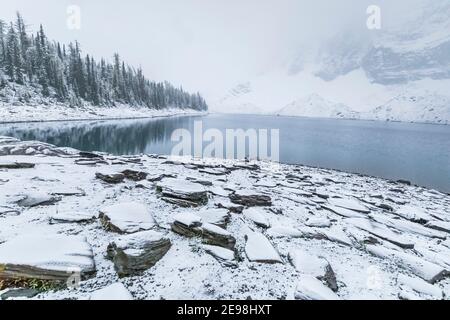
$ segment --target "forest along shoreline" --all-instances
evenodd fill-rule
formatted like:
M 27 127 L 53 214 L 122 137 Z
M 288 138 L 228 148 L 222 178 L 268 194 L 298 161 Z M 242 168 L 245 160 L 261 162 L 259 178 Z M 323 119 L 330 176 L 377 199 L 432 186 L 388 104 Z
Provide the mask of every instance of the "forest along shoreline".
M 125 299 L 446 299 L 450 291 L 450 197 L 434 190 L 366 176 L 296 165 L 276 165 L 265 162 L 210 159 L 172 158 L 160 155 L 119 156 L 60 147 L 36 141 L 23 141 L 0 136 L 0 299 L 19 298 L 48 299 L 107 299 L 118 294 Z
M 3 110 L 4 106 L 0 106 L 0 124 L 36 123 L 45 122 L 69 122 L 102 120 L 100 121 L 117 120 L 150 119 L 165 118 L 181 116 L 202 116 L 210 114 L 206 111 L 199 111 L 191 109 L 173 109 L 157 110 L 153 109 L 132 107 L 122 108 L 113 107 L 109 109 L 97 109 L 87 108 L 78 113 L 74 113 L 74 117 L 55 118 L 56 112 L 53 112 L 54 116 L 50 115 L 48 109 L 43 110 L 38 108 L 35 112 L 28 114 L 22 112 L 17 116 L 13 113 Z M 106 114 L 99 114 L 91 111 L 106 112 Z M 80 111 L 78 108 L 74 111 Z M 113 115 L 117 113 L 117 117 Z M 37 107 L 31 107 L 34 109 Z

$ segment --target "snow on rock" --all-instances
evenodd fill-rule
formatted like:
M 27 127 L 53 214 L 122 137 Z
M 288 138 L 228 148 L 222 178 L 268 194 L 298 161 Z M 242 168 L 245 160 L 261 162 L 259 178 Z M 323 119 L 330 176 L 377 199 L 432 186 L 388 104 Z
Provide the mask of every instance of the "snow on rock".
M 423 223 L 423 224 L 428 222 L 429 221 L 434 220 L 432 216 L 429 214 L 423 209 L 415 206 L 406 205 L 393 212 L 397 215 L 403 218 L 414 222 Z
M 444 278 L 449 272 L 440 266 L 425 260 L 421 258 L 411 254 L 374 245 L 367 245 L 366 248 L 368 252 L 378 257 L 386 259 L 390 259 L 403 268 L 410 271 L 424 280 L 430 283 L 434 283 Z
M 196 214 L 202 219 L 202 221 L 210 223 L 216 225 L 220 227 L 225 228 L 228 223 L 230 219 L 230 216 L 227 209 L 206 209 L 202 210 Z
M 97 172 L 95 175 L 97 179 L 99 179 L 107 183 L 112 184 L 116 184 L 121 183 L 124 181 L 125 177 L 126 176 L 121 173 L 103 173 Z
M 235 260 L 235 252 L 231 250 L 224 248 L 220 246 L 207 245 L 203 245 L 203 249 L 208 253 L 215 257 L 218 261 L 223 262 L 231 262 Z
M 450 251 L 444 247 L 440 246 L 431 246 L 423 244 L 415 245 L 414 251 L 425 259 L 438 265 L 444 268 L 448 271 L 450 271 Z
M 81 189 L 76 187 L 66 186 L 65 185 L 59 187 L 53 191 L 50 192 L 51 195 L 62 196 L 84 196 L 86 195 L 85 191 Z
M 203 223 L 201 229 L 201 233 L 204 243 L 212 245 L 217 245 L 226 248 L 230 249 L 234 249 L 236 240 L 231 233 L 224 229 L 218 226 L 208 223 Z
M 364 218 L 367 217 L 363 214 L 356 212 L 352 210 L 336 206 L 328 205 L 323 205 L 323 208 L 328 210 L 338 215 L 348 218 Z
M 148 207 L 144 204 L 133 202 L 123 202 L 100 209 L 100 214 L 99 216 L 105 228 L 112 231 L 120 233 L 132 233 L 144 230 L 148 230 L 154 227 L 156 223 Z
M 201 237 L 204 243 L 214 245 L 221 246 L 230 249 L 234 249 L 236 240 L 230 232 L 214 224 L 203 222 L 202 218 L 199 216 L 190 212 L 185 212 L 178 214 L 174 217 L 174 221 L 171 226 L 172 230 L 177 233 L 189 237 Z
M 400 219 L 394 219 L 386 216 L 378 215 L 370 215 L 373 219 L 385 225 L 396 229 L 402 232 L 407 232 L 422 235 L 427 237 L 441 239 L 446 240 L 446 234 L 442 232 L 433 230 L 422 225 L 418 223 L 406 220 Z
M 246 240 L 245 251 L 247 256 L 250 261 L 264 263 L 281 263 L 283 262 L 279 254 L 267 238 L 262 234 L 258 232 L 253 232 L 251 231 L 246 234 Z
M 114 263 L 115 269 L 120 277 L 128 276 L 137 274 L 154 266 L 167 252 L 171 246 L 170 240 L 163 234 L 157 231 L 149 230 L 123 236 L 115 240 L 108 245 L 107 251 L 107 255 Z
M 425 226 L 432 229 L 438 230 L 443 232 L 450 233 L 450 222 L 440 221 L 429 221 Z
M 338 207 L 347 209 L 362 213 L 370 213 L 370 211 L 365 205 L 361 204 L 358 200 L 354 199 L 346 198 L 329 198 L 328 201 L 331 205 Z
M 267 234 L 274 238 L 282 237 L 295 238 L 299 238 L 304 236 L 303 232 L 295 228 L 288 226 L 277 225 L 275 226 L 270 227 L 272 228 L 267 229 Z
M 344 220 L 345 222 L 365 231 L 382 239 L 390 242 L 400 247 L 405 248 L 414 248 L 414 243 L 395 233 L 383 224 L 368 220 L 369 219 L 357 218 L 349 218 Z
M 234 203 L 236 204 L 243 205 L 248 207 L 263 206 L 272 206 L 272 202 L 270 196 L 264 195 L 259 194 L 255 191 L 244 189 L 243 190 L 239 190 L 229 195 L 230 200 Z
M 0 162 L 0 169 L 30 169 L 35 167 L 35 164 L 31 163 L 12 162 Z
M 193 237 L 201 234 L 202 218 L 199 216 L 191 212 L 183 212 L 178 214 L 173 218 L 174 220 L 171 226 L 172 231 L 185 236 L 189 237 Z
M 403 274 L 399 274 L 397 278 L 397 282 L 401 289 L 407 292 L 413 291 L 419 294 L 423 295 L 430 296 L 434 299 L 440 300 L 443 299 L 443 292 L 440 288 L 425 281 L 419 278 L 415 277 L 410 277 Z
M 312 227 L 323 228 L 327 228 L 331 226 L 331 222 L 328 218 L 322 217 L 310 217 L 305 223 L 307 226 Z
M 265 228 L 266 228 L 270 227 L 270 223 L 267 218 L 267 212 L 264 210 L 260 208 L 250 207 L 252 208 L 245 209 L 243 212 L 243 216 L 247 219 L 253 222 L 258 226 Z
M 326 286 L 319 280 L 313 276 L 305 274 L 306 275 L 300 275 L 295 291 L 295 299 L 300 300 L 340 300 L 339 296 L 334 293 L 331 289 Z
M 313 276 L 320 280 L 325 282 L 329 288 L 336 292 L 338 288 L 335 274 L 330 264 L 325 258 L 316 256 L 309 253 L 301 249 L 296 249 L 289 252 L 289 259 L 291 263 L 294 267 L 299 273 Z
M 17 203 L 19 206 L 26 207 L 44 206 L 48 205 L 52 205 L 61 200 L 61 198 L 59 197 L 53 196 L 44 192 L 32 192 L 23 195 L 22 199 L 20 199 Z
M 85 238 L 65 235 L 42 235 L 34 234 L 19 236 L 0 245 L 0 278 L 9 279 L 34 279 L 58 281 L 65 281 L 71 276 L 73 272 L 80 272 L 81 277 L 86 277 L 93 274 L 96 270 L 91 247 L 87 242 Z
M 279 164 L 276 168 L 265 162 L 179 158 L 167 163 L 167 157 L 148 155 L 121 157 L 104 154 L 71 152 L 72 156 L 48 155 L 38 152 L 37 143 L 20 142 L 20 150 L 35 149 L 36 154 L 0 156 L 0 162 L 34 163 L 36 168 L 24 170 L 0 170 L 0 250 L 12 243 L 18 235 L 58 235 L 43 251 L 31 247 L 40 241 L 30 240 L 29 250 L 52 264 L 59 261 L 58 250 L 48 249 L 80 236 L 91 242 L 97 271 L 95 277 L 82 282 L 81 287 L 40 293 L 39 299 L 75 299 L 89 296 L 90 292 L 117 281 L 115 266 L 105 254 L 108 244 L 113 258 L 121 249 L 127 260 L 117 268 L 134 275 L 125 284 L 135 299 L 246 299 L 250 294 L 253 299 L 280 299 L 292 296 L 298 273 L 291 264 L 257 264 L 251 261 L 279 262 L 293 250 L 300 249 L 315 257 L 325 257 L 332 265 L 340 284 L 339 297 L 345 299 L 435 298 L 397 281 L 397 270 L 406 276 L 432 282 L 442 278 L 449 269 L 450 245 L 448 233 L 432 227 L 446 227 L 450 203 L 448 195 L 424 188 L 371 177 L 309 167 Z M 185 180 L 207 191 L 209 201 L 197 209 L 183 209 L 160 201 L 162 195 L 151 187 L 168 179 Z M 128 183 L 122 188 L 109 186 L 92 179 L 98 167 L 77 165 L 80 159 L 100 161 L 113 164 L 118 173 L 125 168 L 132 171 L 153 173 L 144 182 L 147 189 L 138 189 L 136 183 Z M 249 203 L 235 204 L 222 196 L 236 190 L 241 198 L 256 195 L 270 198 L 272 208 L 253 208 L 264 211 L 271 226 L 261 234 L 243 213 Z M 163 237 L 173 244 L 160 261 L 144 272 L 138 271 L 152 255 L 144 243 L 159 239 L 141 235 L 147 228 L 167 230 Z M 127 238 L 98 228 L 98 223 L 79 224 L 112 204 L 116 204 L 111 215 L 118 224 L 137 238 Z M 46 196 L 64 195 L 56 207 L 22 208 L 15 203 L 21 193 L 34 193 L 36 189 Z M 433 219 L 415 222 L 394 213 L 406 203 L 423 209 Z M 383 290 L 372 290 L 367 287 L 365 270 L 371 266 L 378 267 L 384 276 Z M 220 176 L 208 175 L 214 186 L 226 191 L 221 196 L 209 191 L 204 184 L 206 173 L 200 173 L 199 169 L 224 167 L 230 172 Z M 371 209 L 369 214 L 334 205 L 328 199 L 351 199 L 353 209 L 355 202 Z M 327 217 L 333 224 L 327 228 L 308 227 L 303 224 L 308 217 Z M 10 257 L 25 260 L 31 257 L 27 251 L 14 246 Z M 446 279 L 434 285 L 445 293 L 449 291 L 450 282 Z M 148 203 L 148 208 L 136 211 L 147 213 L 132 215 L 134 204 Z M 34 268 L 29 271 L 37 278 L 46 277 L 46 271 Z M 195 239 L 179 236 L 180 230 L 189 231 Z M 83 255 L 67 257 L 76 266 Z M 379 200 L 388 202 L 392 210 L 382 207 Z M 312 284 L 312 296 L 322 290 Z M 56 275 L 62 280 L 69 276 L 62 271 Z M 411 247 L 414 243 L 414 249 L 402 250 L 398 245 Z M 78 196 L 78 187 L 86 192 L 84 196 Z M 6 143 L 12 151 L 17 142 Z M 166 196 L 172 201 L 190 201 Z M 267 186 L 255 186 L 262 179 Z M 279 188 L 267 187 L 274 184 L 285 185 Z M 328 287 L 319 281 L 320 288 Z M 6 255 L 0 252 L 0 260 Z M 55 268 L 66 266 L 55 264 Z M 154 221 L 160 222 L 160 229 Z
M 51 224 L 62 223 L 82 223 L 91 222 L 95 220 L 96 219 L 95 215 L 87 213 L 79 212 L 55 212 L 57 213 L 51 215 L 50 218 L 50 222 Z
M 91 293 L 90 298 L 90 300 L 99 300 L 103 301 L 107 300 L 109 301 L 114 300 L 112 301 L 129 300 L 133 300 L 133 296 L 131 294 L 122 283 L 118 282 L 117 282 L 101 289 L 95 291 Z
M 157 189 L 161 194 L 164 200 L 171 203 L 177 204 L 184 207 L 197 206 L 206 204 L 208 201 L 207 192 L 204 186 L 185 180 L 170 178 L 161 181 L 157 183 Z
M 348 237 L 348 236 L 341 228 L 337 227 L 333 227 L 329 229 L 321 230 L 320 232 L 324 237 L 325 238 L 330 241 L 339 243 L 348 246 L 352 246 L 353 244 L 352 240 Z

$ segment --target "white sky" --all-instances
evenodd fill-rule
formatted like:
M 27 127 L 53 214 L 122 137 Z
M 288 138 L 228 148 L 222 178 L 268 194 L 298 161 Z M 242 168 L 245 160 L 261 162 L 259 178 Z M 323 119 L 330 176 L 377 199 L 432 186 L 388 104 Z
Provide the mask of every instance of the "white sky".
M 227 0 L 50 0 L 0 0 L 0 19 L 8 21 L 13 19 L 16 11 L 20 11 L 29 25 L 29 30 L 36 30 L 41 22 L 51 39 L 66 42 L 76 39 L 80 42 L 85 53 L 109 58 L 117 51 L 126 61 L 135 66 L 141 65 L 149 78 L 157 80 L 168 80 L 177 85 L 182 84 L 185 88 L 202 92 L 223 91 L 238 83 L 291 59 L 304 48 L 308 49 L 340 30 L 364 30 L 367 18 L 366 9 L 369 4 L 381 5 L 383 18 L 393 21 L 412 8 L 414 3 L 421 0 Z M 69 30 L 66 25 L 68 16 L 66 12 L 68 5 L 78 5 L 81 10 L 81 30 Z

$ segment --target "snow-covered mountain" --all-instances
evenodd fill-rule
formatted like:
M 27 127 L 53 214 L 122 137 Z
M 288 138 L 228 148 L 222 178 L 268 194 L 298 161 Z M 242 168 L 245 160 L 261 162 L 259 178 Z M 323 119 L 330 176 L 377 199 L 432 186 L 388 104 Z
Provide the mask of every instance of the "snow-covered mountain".
M 288 116 L 324 117 L 329 118 L 359 118 L 359 114 L 355 112 L 342 103 L 334 103 L 325 99 L 321 96 L 317 94 L 313 94 L 297 100 L 291 103 L 277 112 L 277 115 Z
M 218 99 L 211 99 L 211 110 L 226 112 L 278 114 L 282 115 L 319 117 L 354 118 L 419 122 L 450 123 L 450 52 L 450 0 L 428 2 L 422 9 L 410 13 L 400 21 L 393 21 L 381 30 L 371 31 L 367 29 L 342 32 L 323 44 L 308 57 L 302 52 L 292 59 L 288 65 L 279 66 L 244 81 L 231 90 L 227 95 Z

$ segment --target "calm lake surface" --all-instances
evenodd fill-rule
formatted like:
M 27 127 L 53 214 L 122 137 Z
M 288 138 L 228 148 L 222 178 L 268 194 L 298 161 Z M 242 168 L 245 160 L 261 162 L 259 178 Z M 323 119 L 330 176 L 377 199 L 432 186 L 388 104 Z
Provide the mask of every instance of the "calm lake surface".
M 0 135 L 14 136 L 23 140 L 38 140 L 61 146 L 67 146 L 87 151 L 103 151 L 118 155 L 146 153 L 169 154 L 176 143 L 171 141 L 172 132 L 176 129 L 183 128 L 193 132 L 194 121 L 202 121 L 203 129 L 216 128 L 225 133 L 225 129 L 280 129 L 280 161 L 284 163 L 302 164 L 366 174 L 391 179 L 405 179 L 417 184 L 450 193 L 450 126 L 402 123 L 283 117 L 246 115 L 212 115 L 203 116 L 187 116 L 167 118 L 130 120 L 58 122 L 11 124 L 0 124 Z

